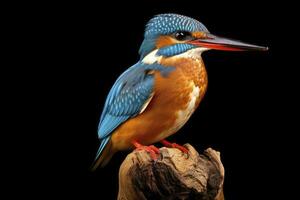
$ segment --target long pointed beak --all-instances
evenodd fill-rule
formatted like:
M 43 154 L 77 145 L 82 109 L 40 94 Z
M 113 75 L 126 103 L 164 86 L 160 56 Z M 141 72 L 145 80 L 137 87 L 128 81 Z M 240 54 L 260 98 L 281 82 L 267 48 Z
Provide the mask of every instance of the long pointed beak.
M 210 49 L 220 50 L 227 51 L 267 51 L 268 49 L 268 47 L 259 46 L 246 43 L 234 40 L 221 37 L 210 34 L 208 34 L 206 38 L 203 38 L 189 41 L 186 43 L 192 44 L 198 46 L 204 47 Z

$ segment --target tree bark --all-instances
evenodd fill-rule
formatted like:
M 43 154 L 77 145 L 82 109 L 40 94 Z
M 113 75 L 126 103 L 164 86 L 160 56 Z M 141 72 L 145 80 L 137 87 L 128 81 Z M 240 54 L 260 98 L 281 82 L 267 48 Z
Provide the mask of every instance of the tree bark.
M 118 200 L 154 200 L 164 199 L 173 200 L 178 199 L 182 200 L 186 199 L 211 200 L 224 200 L 223 192 L 224 172 L 224 168 L 220 159 L 220 153 L 208 147 L 201 156 L 191 145 L 187 144 L 185 146 L 189 151 L 188 156 L 177 149 L 164 147 L 160 148 L 160 156 L 155 162 L 146 151 L 134 151 L 128 155 L 121 165 L 119 172 L 119 187 Z

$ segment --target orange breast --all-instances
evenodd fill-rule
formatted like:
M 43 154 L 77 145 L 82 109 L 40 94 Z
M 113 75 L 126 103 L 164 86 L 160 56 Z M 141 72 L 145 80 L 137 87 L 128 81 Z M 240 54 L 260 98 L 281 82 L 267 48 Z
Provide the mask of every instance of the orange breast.
M 167 137 L 175 132 L 183 125 L 190 115 L 199 104 L 205 93 L 207 86 L 207 77 L 205 68 L 202 60 L 197 60 L 190 58 L 169 58 L 161 60 L 161 64 L 165 66 L 173 66 L 177 68 L 166 77 L 162 77 L 159 72 L 155 72 L 154 96 L 148 106 L 143 113 L 129 120 L 120 126 L 112 135 L 112 142 L 115 149 L 122 150 L 132 147 L 131 142 L 132 140 L 136 140 L 145 145 L 157 142 Z M 195 98 L 191 96 L 195 94 Z M 189 110 L 192 105 L 192 110 Z M 179 119 L 182 114 L 182 119 Z

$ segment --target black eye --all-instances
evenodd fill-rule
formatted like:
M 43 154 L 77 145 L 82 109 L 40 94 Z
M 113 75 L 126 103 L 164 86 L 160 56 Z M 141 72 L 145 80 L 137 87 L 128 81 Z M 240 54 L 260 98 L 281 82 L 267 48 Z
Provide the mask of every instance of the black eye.
M 181 31 L 180 32 L 176 32 L 175 34 L 175 38 L 178 40 L 183 41 L 181 40 L 186 40 L 190 35 L 190 33 L 189 32 Z

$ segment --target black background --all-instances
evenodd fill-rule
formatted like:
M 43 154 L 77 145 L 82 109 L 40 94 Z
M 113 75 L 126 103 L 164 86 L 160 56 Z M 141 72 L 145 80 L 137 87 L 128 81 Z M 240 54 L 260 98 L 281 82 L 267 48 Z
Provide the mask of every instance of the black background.
M 283 101 L 287 98 L 289 87 L 284 86 L 289 69 L 285 67 L 288 63 L 282 61 L 284 41 L 279 39 L 288 37 L 286 31 L 289 21 L 283 19 L 283 11 L 288 12 L 284 5 L 253 0 L 248 2 L 174 1 L 142 1 L 131 3 L 110 2 L 94 4 L 84 3 L 29 5 L 30 9 L 24 9 L 21 16 L 17 18 L 17 23 L 23 26 L 25 33 L 21 39 L 25 44 L 22 48 L 26 53 L 25 59 L 28 68 L 19 70 L 32 76 L 26 76 L 27 82 L 19 95 L 26 99 L 21 103 L 28 106 L 23 113 L 26 119 L 29 113 L 34 116 L 27 125 L 31 125 L 29 131 L 34 133 L 19 159 L 22 167 L 18 167 L 17 174 L 26 176 L 13 184 L 29 187 L 23 192 L 42 198 L 50 195 L 56 197 L 78 197 L 83 194 L 82 199 L 116 199 L 118 187 L 118 168 L 128 152 L 121 152 L 115 155 L 107 166 L 93 173 L 89 171 L 98 147 L 97 128 L 99 119 L 106 96 L 117 77 L 126 69 L 139 60 L 138 50 L 143 38 L 144 26 L 153 15 L 163 13 L 176 13 L 186 15 L 197 19 L 207 26 L 211 33 L 269 47 L 269 52 L 228 52 L 210 51 L 202 54 L 208 72 L 209 84 L 207 93 L 199 108 L 185 126 L 176 134 L 169 139 L 181 144 L 190 143 L 200 152 L 209 147 L 220 151 L 226 174 L 224 190 L 226 199 L 254 199 L 268 197 L 270 187 L 277 195 L 278 168 L 285 164 L 277 163 L 277 159 L 285 154 L 282 150 L 286 139 L 276 132 L 283 130 L 287 131 L 288 127 L 283 125 L 284 112 L 289 102 Z M 32 93 L 35 98 L 28 98 Z M 31 179 L 33 184 L 28 184 Z

